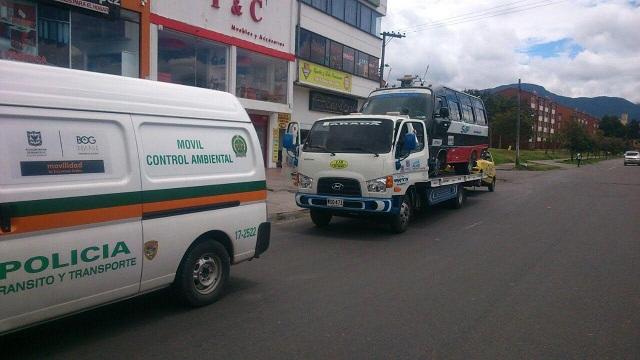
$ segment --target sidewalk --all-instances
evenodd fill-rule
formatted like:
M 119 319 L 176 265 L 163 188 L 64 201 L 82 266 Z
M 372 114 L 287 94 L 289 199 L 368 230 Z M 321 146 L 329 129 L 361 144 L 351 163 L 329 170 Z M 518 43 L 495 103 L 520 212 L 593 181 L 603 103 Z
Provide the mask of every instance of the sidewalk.
M 285 174 L 282 168 L 265 169 L 267 186 L 267 210 L 269 222 L 279 221 L 291 219 L 306 215 L 308 211 L 297 206 L 295 202 L 295 197 L 296 188 L 293 184 L 289 174 Z

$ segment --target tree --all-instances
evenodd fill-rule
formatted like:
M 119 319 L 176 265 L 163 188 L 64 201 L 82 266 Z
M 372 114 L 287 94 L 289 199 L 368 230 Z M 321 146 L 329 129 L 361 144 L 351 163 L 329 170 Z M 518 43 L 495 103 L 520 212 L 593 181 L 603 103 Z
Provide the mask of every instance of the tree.
M 593 142 L 590 138 L 589 135 L 585 129 L 579 122 L 574 119 L 564 126 L 562 130 L 562 136 L 563 142 L 565 147 L 570 151 L 571 159 L 573 159 L 575 153 L 587 151 L 593 148 Z
M 600 122 L 599 127 L 603 132 L 605 137 L 613 137 L 624 138 L 627 132 L 625 127 L 619 120 L 617 116 L 604 115 Z
M 466 93 L 479 97 L 483 100 L 489 119 L 490 142 L 493 147 L 504 148 L 511 146 L 515 146 L 517 110 L 518 106 L 516 97 L 508 98 L 491 93 L 487 91 L 471 90 L 465 90 Z M 527 144 L 532 135 L 533 117 L 533 112 L 529 106 L 521 106 L 520 144 Z
M 640 139 L 640 124 L 637 119 L 636 121 L 635 119 L 629 122 L 626 128 L 627 132 L 626 137 L 628 139 Z

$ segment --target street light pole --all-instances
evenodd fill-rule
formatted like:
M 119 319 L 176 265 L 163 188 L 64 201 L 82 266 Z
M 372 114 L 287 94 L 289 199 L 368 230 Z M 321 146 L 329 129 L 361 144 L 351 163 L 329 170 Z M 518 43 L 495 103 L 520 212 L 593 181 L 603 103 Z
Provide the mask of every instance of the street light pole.
M 518 89 L 517 96 L 518 106 L 517 111 L 516 134 L 516 155 L 515 159 L 516 167 L 520 167 L 520 132 L 521 100 L 521 79 L 519 79 L 518 82 Z
M 383 36 L 382 47 L 381 61 L 379 71 L 380 83 L 380 87 L 384 87 L 384 75 L 385 59 L 385 55 L 386 41 L 387 37 L 394 38 L 402 38 L 406 36 L 403 34 L 392 32 L 382 32 L 381 35 Z

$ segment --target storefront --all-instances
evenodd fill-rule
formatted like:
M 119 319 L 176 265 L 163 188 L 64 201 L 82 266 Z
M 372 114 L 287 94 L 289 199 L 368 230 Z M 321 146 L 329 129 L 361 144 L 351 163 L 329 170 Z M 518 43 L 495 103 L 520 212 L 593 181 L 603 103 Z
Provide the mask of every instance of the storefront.
M 0 58 L 125 76 L 136 77 L 146 77 L 148 73 L 148 7 L 144 7 L 139 1 L 69 0 L 34 1 L 30 0 L 0 0 Z
M 293 40 L 295 36 L 294 2 L 270 2 L 265 0 L 215 1 L 188 0 L 183 2 L 155 1 L 151 2 L 151 79 L 230 92 L 237 96 L 247 111 L 257 131 L 267 167 L 277 167 L 281 157 L 281 128 L 286 126 L 284 119 L 290 119 L 293 90 L 292 79 L 295 69 Z

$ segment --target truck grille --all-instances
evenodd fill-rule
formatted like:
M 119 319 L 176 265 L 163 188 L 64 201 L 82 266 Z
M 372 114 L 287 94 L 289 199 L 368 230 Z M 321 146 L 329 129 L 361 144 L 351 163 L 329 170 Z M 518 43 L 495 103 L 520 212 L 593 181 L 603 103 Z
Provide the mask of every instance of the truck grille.
M 317 191 L 319 195 L 335 195 L 346 196 L 361 197 L 361 192 L 360 184 L 356 179 L 340 178 L 319 178 L 318 184 Z

